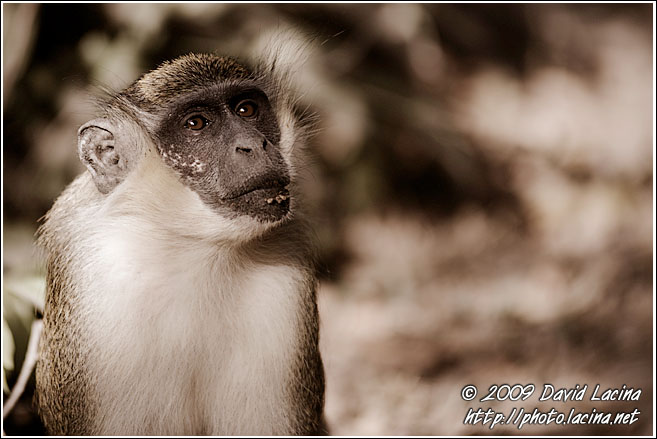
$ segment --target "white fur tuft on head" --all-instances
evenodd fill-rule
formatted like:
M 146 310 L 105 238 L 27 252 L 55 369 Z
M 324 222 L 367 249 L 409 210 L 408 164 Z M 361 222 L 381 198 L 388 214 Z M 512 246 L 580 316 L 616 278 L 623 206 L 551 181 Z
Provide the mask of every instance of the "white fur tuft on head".
M 260 74 L 276 81 L 281 90 L 288 92 L 297 92 L 299 88 L 299 83 L 293 79 L 298 78 L 312 54 L 311 40 L 298 30 L 288 27 L 269 31 L 262 34 L 254 42 L 249 52 L 254 54 L 254 62 L 258 67 Z

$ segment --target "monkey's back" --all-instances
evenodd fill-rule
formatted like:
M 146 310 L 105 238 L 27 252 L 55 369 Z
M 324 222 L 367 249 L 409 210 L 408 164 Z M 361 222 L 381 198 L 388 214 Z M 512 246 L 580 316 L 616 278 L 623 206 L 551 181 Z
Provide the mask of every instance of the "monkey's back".
M 66 224 L 70 219 L 70 212 L 63 206 L 70 206 L 76 199 L 86 203 L 93 203 L 94 191 L 87 191 L 88 199 L 84 197 L 88 176 L 82 175 L 63 192 L 47 215 L 46 221 L 39 231 L 39 243 L 47 253 L 46 298 L 44 312 L 44 327 L 39 344 L 39 358 L 36 368 L 36 379 L 37 391 L 35 397 L 38 409 L 47 430 L 54 435 L 83 434 L 92 434 L 91 419 L 94 415 L 94 405 L 90 395 L 90 377 L 86 369 L 88 352 L 84 348 L 85 344 L 85 332 L 79 323 L 80 303 L 79 293 L 76 289 L 73 274 L 69 271 L 74 265 L 67 250 L 67 242 L 74 238 Z
M 53 262 L 50 266 L 47 279 L 48 291 L 44 315 L 44 328 L 39 345 L 39 359 L 36 370 L 37 390 L 36 397 L 39 411 L 45 426 L 51 435 L 92 434 L 91 423 L 94 408 L 93 403 L 89 398 L 89 376 L 85 369 L 85 354 L 82 348 L 84 335 L 76 324 L 76 312 L 74 301 L 65 295 L 67 288 L 61 285 L 65 282 L 65 273 L 60 272 L 54 275 Z

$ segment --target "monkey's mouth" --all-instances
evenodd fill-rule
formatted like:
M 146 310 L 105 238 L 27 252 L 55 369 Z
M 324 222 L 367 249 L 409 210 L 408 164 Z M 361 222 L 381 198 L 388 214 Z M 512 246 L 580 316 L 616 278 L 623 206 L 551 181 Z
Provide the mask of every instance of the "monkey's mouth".
M 282 188 L 284 189 L 279 190 L 276 196 L 275 197 L 267 198 L 266 200 L 267 204 L 271 204 L 276 203 L 280 204 L 283 203 L 289 199 L 290 197 L 289 191 L 287 187 Z
M 249 189 L 226 199 L 231 200 L 235 200 L 255 193 L 256 194 L 261 195 L 267 204 L 277 203 L 280 204 L 290 198 L 288 186 L 279 185 L 270 187 L 267 186 L 263 187 L 257 187 Z
M 289 211 L 291 195 L 286 184 L 285 186 L 265 187 L 257 187 L 249 190 L 237 196 L 227 200 L 231 208 L 239 213 L 248 215 L 264 221 L 278 221 L 285 217 Z

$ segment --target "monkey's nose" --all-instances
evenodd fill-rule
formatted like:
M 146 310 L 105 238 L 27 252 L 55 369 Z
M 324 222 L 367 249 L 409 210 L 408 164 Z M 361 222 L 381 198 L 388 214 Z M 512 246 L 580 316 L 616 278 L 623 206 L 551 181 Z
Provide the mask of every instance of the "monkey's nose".
M 237 146 L 235 149 L 236 152 L 241 153 L 249 153 L 253 151 L 253 147 L 243 146 Z M 263 139 L 262 141 L 262 145 L 261 145 L 263 150 L 266 150 L 268 143 L 267 139 Z

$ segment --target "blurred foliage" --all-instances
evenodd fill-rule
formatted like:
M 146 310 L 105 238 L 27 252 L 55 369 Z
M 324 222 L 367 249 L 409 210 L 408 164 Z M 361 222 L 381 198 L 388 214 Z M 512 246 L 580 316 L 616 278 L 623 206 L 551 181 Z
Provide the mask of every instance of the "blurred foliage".
M 6 372 L 4 371 L 11 372 L 14 368 L 14 362 L 13 358 L 15 349 L 12 334 L 8 324 L 3 315 L 2 326 L 2 330 L 3 360 L 2 364 L 3 368 L 2 372 L 3 390 L 4 393 L 9 393 L 9 387 L 6 380 Z
M 3 349 L 3 387 L 6 393 L 10 392 L 7 384 L 5 374 L 15 370 L 19 371 L 23 361 L 30 333 L 31 325 L 37 313 L 43 311 L 45 284 L 43 277 L 35 276 L 19 279 L 11 278 L 3 283 L 3 343 L 7 343 Z
M 34 228 L 33 224 L 22 224 L 5 221 L 3 225 L 3 272 L 2 295 L 3 332 L 2 336 L 3 364 L 3 394 L 9 396 L 14 388 L 17 379 L 23 365 L 32 328 L 32 322 L 43 310 L 44 302 L 45 280 L 33 247 L 33 238 Z M 20 402 L 5 421 L 4 428 L 10 432 L 15 430 L 28 434 L 43 434 L 42 428 L 31 405 L 31 399 L 34 389 L 34 377 L 30 378 L 27 389 L 21 396 Z
M 117 91 L 160 62 L 184 53 L 206 51 L 245 57 L 276 31 L 299 28 L 308 39 L 313 54 L 295 75 L 303 104 L 317 113 L 321 122 L 310 147 L 311 159 L 302 176 L 321 247 L 323 346 L 328 377 L 327 417 L 336 434 L 481 434 L 481 430 L 461 424 L 466 410 L 457 393 L 464 383 L 487 385 L 508 381 L 582 383 L 604 381 L 619 387 L 624 381 L 645 388 L 641 403 L 645 416 L 631 428 L 593 426 L 536 428 L 528 434 L 648 434 L 652 428 L 651 327 L 652 307 L 653 147 L 652 4 L 8 4 L 4 3 L 3 154 L 4 281 L 5 314 L 35 315 L 12 296 L 19 290 L 38 292 L 40 269 L 30 248 L 36 224 L 68 182 L 82 170 L 75 153 L 75 129 L 94 115 L 93 96 L 105 87 Z M 23 406 L 4 424 L 7 432 L 33 431 L 28 391 Z M 26 343 L 23 323 L 10 324 L 16 347 L 12 384 Z M 3 367 L 9 354 L 10 343 L 3 343 Z

